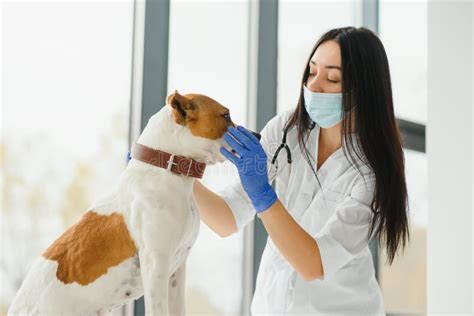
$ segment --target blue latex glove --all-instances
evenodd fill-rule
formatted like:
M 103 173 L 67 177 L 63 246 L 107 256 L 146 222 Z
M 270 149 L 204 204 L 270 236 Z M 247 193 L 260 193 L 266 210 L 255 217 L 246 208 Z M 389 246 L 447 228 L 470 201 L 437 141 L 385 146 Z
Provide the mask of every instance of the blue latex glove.
M 249 197 L 253 205 L 258 213 L 263 212 L 275 203 L 277 199 L 277 195 L 269 183 L 267 172 L 267 157 L 265 152 L 258 139 L 242 126 L 235 128 L 230 126 L 224 135 L 224 139 L 237 154 L 237 156 L 230 152 L 224 147 L 220 147 L 220 152 L 237 167 L 242 185 Z

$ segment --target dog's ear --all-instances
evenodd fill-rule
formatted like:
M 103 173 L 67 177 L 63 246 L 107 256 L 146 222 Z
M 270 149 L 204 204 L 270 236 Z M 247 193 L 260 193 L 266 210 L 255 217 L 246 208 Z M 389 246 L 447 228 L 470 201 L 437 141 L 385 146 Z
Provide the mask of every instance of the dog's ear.
M 196 106 L 191 99 L 187 98 L 179 93 L 176 89 L 175 92 L 167 97 L 167 103 L 170 104 L 173 109 L 173 113 L 175 122 L 181 125 L 186 125 L 186 123 L 196 118 L 196 111 L 197 107 Z

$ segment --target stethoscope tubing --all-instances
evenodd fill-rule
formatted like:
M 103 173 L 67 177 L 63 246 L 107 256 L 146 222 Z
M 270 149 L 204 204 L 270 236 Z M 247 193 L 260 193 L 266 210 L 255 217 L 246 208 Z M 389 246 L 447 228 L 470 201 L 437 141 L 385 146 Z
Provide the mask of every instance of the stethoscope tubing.
M 286 142 L 286 139 L 288 130 L 288 126 L 285 126 L 283 130 L 283 136 L 280 144 L 272 158 L 271 163 L 273 165 L 275 165 L 279 152 L 284 148 L 286 150 L 287 156 L 287 160 L 288 164 L 291 164 L 292 162 L 292 158 L 290 149 Z M 312 122 L 311 126 L 310 127 L 311 131 L 315 126 L 315 122 Z

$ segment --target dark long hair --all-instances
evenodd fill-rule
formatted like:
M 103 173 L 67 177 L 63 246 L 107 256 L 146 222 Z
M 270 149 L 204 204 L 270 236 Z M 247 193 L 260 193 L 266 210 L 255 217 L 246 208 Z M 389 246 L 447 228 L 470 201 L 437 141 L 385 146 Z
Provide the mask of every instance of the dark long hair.
M 289 130 L 296 125 L 299 145 L 316 178 L 318 177 L 313 167 L 314 159 L 305 146 L 313 123 L 304 106 L 303 87 L 309 75 L 309 63 L 318 46 L 329 39 L 339 43 L 341 54 L 342 88 L 342 98 L 343 116 L 341 132 L 347 147 L 343 145 L 344 156 L 360 171 L 354 156 L 365 162 L 375 174 L 375 190 L 371 208 L 374 215 L 368 233 L 368 239 L 374 232 L 382 246 L 385 241 L 389 264 L 392 264 L 400 244 L 404 248 L 409 238 L 408 215 L 408 200 L 405 176 L 405 162 L 400 133 L 394 114 L 389 65 L 383 45 L 378 37 L 373 32 L 366 28 L 343 27 L 327 31 L 317 42 L 313 48 L 305 65 L 297 107 L 290 117 L 286 125 Z M 352 126 L 354 118 L 357 138 L 352 137 Z M 362 153 L 355 148 L 354 142 L 356 142 Z

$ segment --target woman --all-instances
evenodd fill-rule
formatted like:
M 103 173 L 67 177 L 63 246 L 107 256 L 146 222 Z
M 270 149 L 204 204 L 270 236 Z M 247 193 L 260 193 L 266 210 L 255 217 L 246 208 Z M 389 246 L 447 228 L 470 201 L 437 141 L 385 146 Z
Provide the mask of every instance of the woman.
M 221 152 L 237 167 L 240 179 L 217 195 L 207 189 L 197 180 L 194 186 L 195 199 L 203 221 L 221 236 L 226 236 L 241 230 L 257 215 L 262 221 L 269 236 L 260 264 L 251 310 L 253 314 L 298 313 L 333 315 L 384 315 L 382 295 L 374 274 L 374 269 L 368 242 L 375 237 L 386 248 L 389 264 L 393 261 L 399 247 L 404 246 L 409 239 L 407 211 L 408 206 L 401 138 L 394 114 L 388 61 L 382 43 L 374 33 L 365 28 L 344 27 L 328 31 L 316 43 L 305 66 L 298 103 L 295 109 L 281 113 L 268 122 L 262 131 L 261 142 L 242 127 L 230 128 L 224 137 L 235 153 L 221 147 Z M 281 149 L 274 165 L 270 161 L 283 137 L 287 129 L 286 141 L 292 162 L 285 149 Z M 269 183 L 276 179 L 276 193 Z

